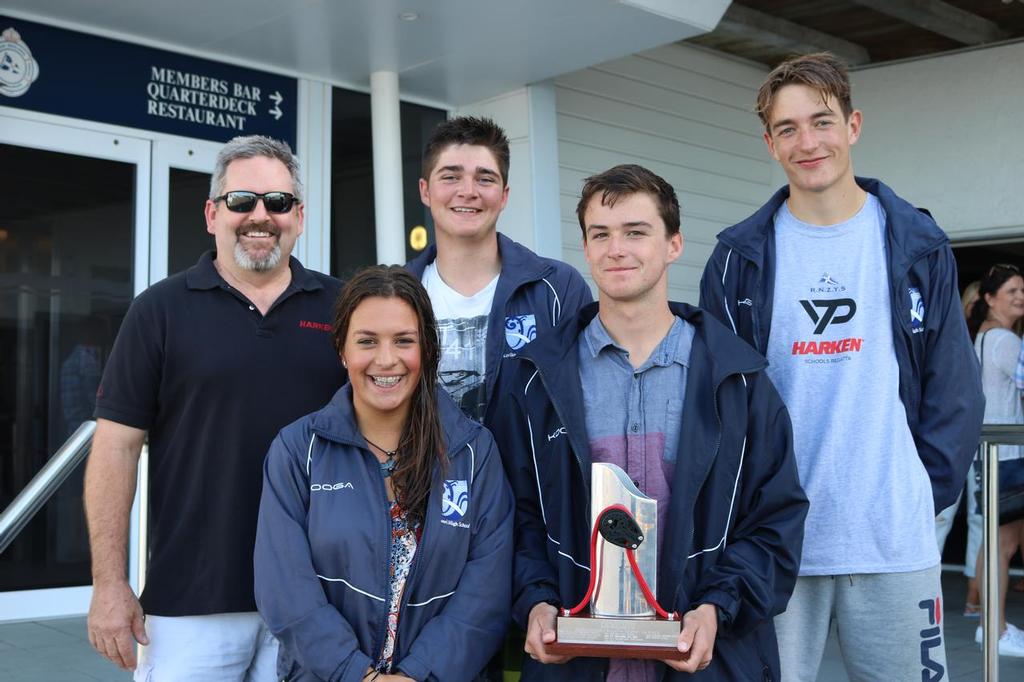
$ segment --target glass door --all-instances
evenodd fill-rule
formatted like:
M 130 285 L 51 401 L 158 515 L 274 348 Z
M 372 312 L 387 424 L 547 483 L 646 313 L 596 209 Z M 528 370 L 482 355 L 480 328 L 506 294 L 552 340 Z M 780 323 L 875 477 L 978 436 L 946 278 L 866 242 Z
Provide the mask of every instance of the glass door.
M 5 508 L 80 423 L 90 418 L 99 377 L 129 303 L 150 282 L 150 141 L 7 117 L 0 117 L 0 183 L 5 201 L 0 202 L 0 508 Z M 82 470 L 81 466 L 0 557 L 0 621 L 86 612 L 91 591 L 88 540 L 82 510 Z M 137 569 L 133 560 L 129 575 L 135 580 Z
M 165 277 L 182 271 L 195 264 L 203 252 L 214 248 L 213 237 L 207 233 L 203 211 L 205 202 L 209 195 L 211 176 L 220 144 L 194 140 L 156 140 L 153 144 L 152 192 L 153 196 L 152 246 L 150 263 L 151 281 L 156 282 Z

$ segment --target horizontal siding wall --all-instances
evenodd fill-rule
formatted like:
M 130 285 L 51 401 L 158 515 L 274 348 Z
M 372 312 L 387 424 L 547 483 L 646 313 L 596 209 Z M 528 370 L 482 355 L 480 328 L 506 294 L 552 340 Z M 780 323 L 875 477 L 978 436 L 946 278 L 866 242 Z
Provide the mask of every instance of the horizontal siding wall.
M 556 91 L 561 223 L 564 259 L 590 279 L 581 244 L 581 235 L 575 213 L 583 178 L 621 163 L 637 163 L 662 176 L 674 186 L 681 202 L 684 256 L 669 270 L 669 299 L 697 304 L 700 275 L 720 230 L 748 216 L 784 181 L 764 147 L 759 119 L 751 112 L 756 92 L 767 70 L 698 48 L 673 44 L 556 78 Z
M 856 173 L 879 178 L 910 202 L 929 209 L 941 227 L 955 240 L 1024 238 L 1024 127 L 1021 123 L 1024 106 L 1024 41 L 1016 43 L 855 71 L 851 75 L 854 105 L 864 111 L 863 132 L 853 152 Z

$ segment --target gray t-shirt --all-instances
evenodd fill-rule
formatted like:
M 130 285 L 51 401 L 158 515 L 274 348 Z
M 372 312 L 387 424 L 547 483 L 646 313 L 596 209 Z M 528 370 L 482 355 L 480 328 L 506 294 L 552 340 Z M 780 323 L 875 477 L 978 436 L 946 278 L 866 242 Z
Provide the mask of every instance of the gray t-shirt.
M 789 410 L 793 422 L 794 446 L 801 482 L 810 500 L 800 575 L 909 572 L 933 566 L 940 561 L 934 537 L 934 510 L 930 480 L 917 452 L 898 391 L 898 366 L 893 346 L 889 284 L 885 252 L 885 211 L 870 193 L 862 209 L 846 223 L 819 227 L 796 220 L 784 202 L 775 217 L 776 272 L 768 353 L 768 372 Z

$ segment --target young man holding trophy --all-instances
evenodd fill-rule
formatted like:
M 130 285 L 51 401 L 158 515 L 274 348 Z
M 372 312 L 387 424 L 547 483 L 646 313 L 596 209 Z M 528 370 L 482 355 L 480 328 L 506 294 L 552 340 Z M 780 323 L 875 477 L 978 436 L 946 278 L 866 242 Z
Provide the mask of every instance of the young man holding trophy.
M 698 671 L 711 680 L 779 680 L 779 662 L 772 618 L 784 610 L 797 574 L 807 505 L 794 464 L 789 415 L 764 372 L 765 360 L 716 320 L 695 307 L 667 301 L 667 269 L 682 253 L 678 200 L 670 184 L 641 166 L 621 165 L 586 180 L 577 210 L 586 258 L 600 298 L 523 349 L 501 392 L 500 421 L 494 427 L 517 503 L 512 615 L 527 634 L 523 680 L 673 680 Z M 669 638 L 656 641 L 655 627 L 669 627 Z M 606 533 L 605 525 L 616 526 L 626 534 Z

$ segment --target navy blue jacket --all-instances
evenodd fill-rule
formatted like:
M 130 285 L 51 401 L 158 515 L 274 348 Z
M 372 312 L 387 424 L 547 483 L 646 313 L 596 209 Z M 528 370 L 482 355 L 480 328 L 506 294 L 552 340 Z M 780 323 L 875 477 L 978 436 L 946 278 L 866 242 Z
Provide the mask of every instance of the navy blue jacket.
M 891 301 L 893 340 L 899 371 L 899 393 L 919 455 L 930 477 L 936 514 L 955 502 L 962 488 L 980 436 L 984 407 L 979 365 L 967 332 L 959 298 L 956 264 L 946 235 L 927 214 L 898 197 L 890 188 L 875 179 L 857 178 L 858 185 L 877 197 L 886 213 L 886 249 Z M 763 354 L 767 351 L 772 312 L 775 273 L 774 214 L 789 195 L 788 185 L 777 192 L 760 210 L 746 220 L 721 232 L 700 284 L 700 304 Z
M 799 564 L 807 502 L 798 479 L 793 453 L 790 421 L 784 405 L 764 373 L 765 360 L 720 323 L 695 307 L 672 303 L 672 312 L 696 327 L 685 389 L 683 416 L 667 526 L 659 530 L 664 543 L 658 566 L 657 600 L 667 609 L 685 613 L 703 602 L 718 605 L 719 629 L 712 665 L 697 676 L 706 680 L 778 680 L 780 666 L 772 617 L 783 611 L 793 589 Z M 594 304 L 520 352 L 515 379 L 500 399 L 503 419 L 496 423 L 496 436 L 503 445 L 503 461 L 517 501 L 512 617 L 525 629 L 530 609 L 541 601 L 571 608 L 584 596 L 589 578 L 590 459 L 576 339 L 598 311 Z M 603 680 L 607 659 L 577 658 L 563 665 L 545 665 L 524 659 L 523 680 Z M 684 675 L 666 668 L 666 680 L 683 679 Z
M 528 343 L 538 337 L 542 337 L 565 316 L 571 316 L 593 299 L 589 288 L 578 271 L 564 262 L 539 256 L 527 248 L 497 232 L 498 249 L 501 262 L 501 270 L 488 320 L 485 387 L 486 413 L 483 422 L 489 429 L 497 416 L 494 407 L 494 397 L 502 367 Z M 436 245 L 432 245 L 406 266 L 418 279 L 422 279 L 425 268 L 436 259 Z
M 343 386 L 328 405 L 282 429 L 267 454 L 254 558 L 256 606 L 269 628 L 282 643 L 278 674 L 289 679 L 356 682 L 379 656 L 384 644 L 388 606 L 391 529 L 390 507 L 379 465 L 355 424 L 349 384 Z M 463 415 L 440 387 L 436 395 L 450 459 L 446 472 L 436 472 L 422 533 L 403 593 L 393 669 L 417 680 L 469 680 L 482 668 L 501 644 L 509 618 L 513 513 L 512 498 L 491 433 Z

